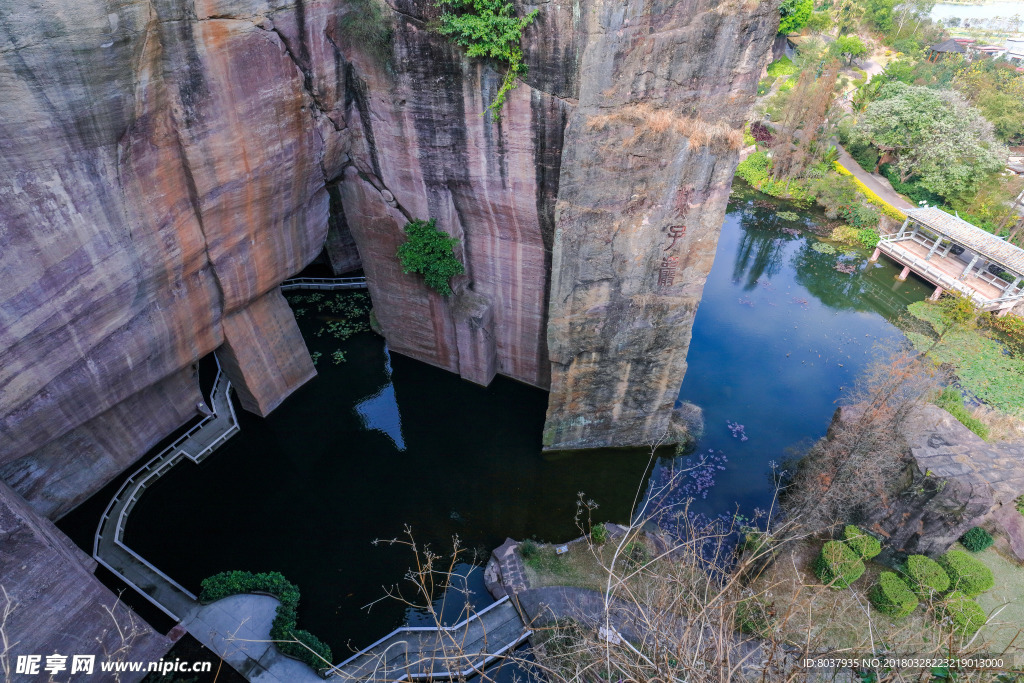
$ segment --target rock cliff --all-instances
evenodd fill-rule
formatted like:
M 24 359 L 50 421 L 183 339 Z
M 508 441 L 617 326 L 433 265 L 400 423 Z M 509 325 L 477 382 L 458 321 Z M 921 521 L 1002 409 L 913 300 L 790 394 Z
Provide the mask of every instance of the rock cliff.
M 523 38 L 529 74 L 508 99 L 498 123 L 481 115 L 502 82 L 500 68 L 466 55 L 429 28 L 440 10 L 427 0 L 392 0 L 378 7 L 385 43 L 366 42 L 372 0 L 44 0 L 0 10 L 0 269 L 0 474 L 45 515 L 58 518 L 194 414 L 198 395 L 191 365 L 217 348 L 246 409 L 264 415 L 315 372 L 277 285 L 326 250 L 338 273 L 363 264 L 381 327 L 393 349 L 486 385 L 497 373 L 553 390 L 545 445 L 556 448 L 645 443 L 661 437 L 684 370 L 690 325 L 712 257 L 736 158 L 737 134 L 775 30 L 777 3 L 574 0 L 524 5 L 541 13 Z M 459 240 L 457 252 L 467 268 L 446 300 L 402 272 L 394 254 L 407 219 L 430 217 Z

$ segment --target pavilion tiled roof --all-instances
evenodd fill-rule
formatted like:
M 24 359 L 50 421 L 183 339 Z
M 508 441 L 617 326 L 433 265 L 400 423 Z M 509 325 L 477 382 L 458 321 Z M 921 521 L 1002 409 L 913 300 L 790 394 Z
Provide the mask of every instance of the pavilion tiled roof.
M 949 39 L 931 47 L 930 50 L 937 52 L 944 52 L 965 53 L 966 49 L 954 39 Z
M 905 211 L 908 216 L 928 228 L 971 250 L 983 257 L 1019 275 L 1024 275 L 1024 250 L 956 216 L 951 215 L 934 206 Z

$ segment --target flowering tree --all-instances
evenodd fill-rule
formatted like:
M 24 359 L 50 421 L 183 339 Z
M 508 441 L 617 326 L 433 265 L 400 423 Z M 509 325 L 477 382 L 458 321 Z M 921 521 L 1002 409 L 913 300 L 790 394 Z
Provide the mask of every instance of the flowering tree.
M 948 199 L 972 197 L 985 177 L 1004 168 L 1007 151 L 995 138 L 992 125 L 958 93 L 948 90 L 936 90 L 897 82 L 888 84 L 882 88 L 877 99 L 867 107 L 855 137 L 870 143 L 894 156 L 894 164 L 903 183 L 917 175 L 923 187 Z

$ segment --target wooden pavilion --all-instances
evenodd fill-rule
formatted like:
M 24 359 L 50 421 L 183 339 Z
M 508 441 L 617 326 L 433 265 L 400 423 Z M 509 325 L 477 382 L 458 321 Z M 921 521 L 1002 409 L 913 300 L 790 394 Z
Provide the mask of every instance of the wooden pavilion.
M 956 40 L 952 38 L 930 47 L 927 59 L 930 62 L 934 62 L 941 58 L 950 56 L 956 54 L 966 55 L 967 51 L 965 47 Z
M 898 278 L 904 281 L 911 271 L 934 285 L 936 289 L 931 298 L 938 299 L 944 291 L 956 291 L 970 298 L 981 311 L 995 311 L 1000 317 L 1024 299 L 1024 250 L 955 216 L 933 207 L 907 210 L 907 218 L 898 232 L 882 236 L 871 260 L 876 261 L 882 252 L 905 267 Z

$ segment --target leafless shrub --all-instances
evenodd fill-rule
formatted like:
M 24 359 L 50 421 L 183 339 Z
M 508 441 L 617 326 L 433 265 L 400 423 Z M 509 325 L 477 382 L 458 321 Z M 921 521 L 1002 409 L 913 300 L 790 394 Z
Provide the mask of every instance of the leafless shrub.
M 9 619 L 17 607 L 17 604 L 11 599 L 4 586 L 0 586 L 3 595 L 2 604 L 0 604 L 0 669 L 3 673 L 5 682 L 12 680 L 13 671 L 10 664 L 10 652 L 12 648 L 18 644 L 18 641 L 10 642 L 9 636 L 7 630 L 7 624 Z
M 830 428 L 828 436 L 815 444 L 805 456 L 789 466 L 795 473 L 784 497 L 786 509 L 796 512 L 810 529 L 818 529 L 855 519 L 869 502 L 888 498 L 898 491 L 906 446 L 900 436 L 902 425 L 911 411 L 934 396 L 938 388 L 935 366 L 907 350 L 901 350 L 870 365 L 856 386 L 846 397 L 842 420 L 836 420 Z

